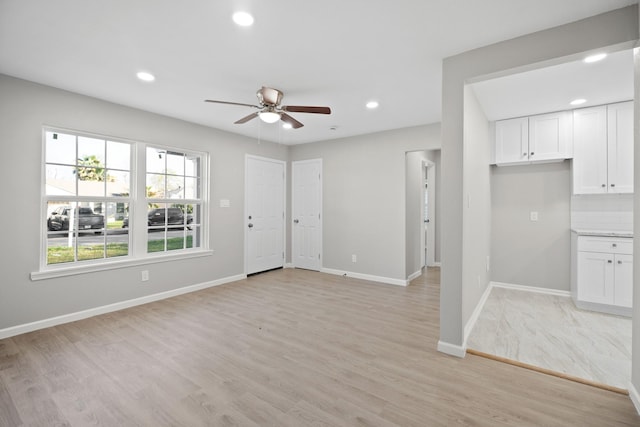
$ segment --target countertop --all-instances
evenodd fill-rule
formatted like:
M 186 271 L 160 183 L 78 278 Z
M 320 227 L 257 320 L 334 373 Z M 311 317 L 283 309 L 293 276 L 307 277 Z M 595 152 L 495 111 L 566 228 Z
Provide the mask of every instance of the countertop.
M 613 237 L 617 237 L 632 238 L 634 232 L 626 230 L 601 230 L 579 229 L 571 229 L 571 231 L 576 233 L 577 235 L 592 236 Z

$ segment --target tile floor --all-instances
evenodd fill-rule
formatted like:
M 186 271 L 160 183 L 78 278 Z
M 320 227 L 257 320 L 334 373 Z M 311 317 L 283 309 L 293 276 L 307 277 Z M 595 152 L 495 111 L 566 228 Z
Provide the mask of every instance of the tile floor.
M 498 287 L 494 286 L 468 339 L 467 347 L 480 351 L 624 389 L 628 388 L 631 372 L 631 319 L 577 309 L 570 298 Z

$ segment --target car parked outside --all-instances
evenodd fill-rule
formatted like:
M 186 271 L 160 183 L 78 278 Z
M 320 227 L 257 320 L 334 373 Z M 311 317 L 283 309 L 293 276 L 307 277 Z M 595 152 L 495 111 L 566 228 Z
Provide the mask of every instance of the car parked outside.
M 180 225 L 185 224 L 185 218 L 182 209 L 178 208 L 154 208 L 149 211 L 147 217 L 148 218 L 147 222 L 148 226 Z M 186 224 L 191 224 L 193 221 L 193 216 L 187 213 Z M 127 216 L 123 220 L 122 228 L 127 228 L 129 220 Z M 191 226 L 186 228 L 191 229 Z M 168 211 L 168 217 L 166 214 Z
M 68 231 L 71 214 L 74 213 L 77 218 L 77 223 L 78 231 L 85 232 L 89 231 L 100 235 L 104 229 L 104 215 L 94 213 L 90 207 L 76 207 L 74 212 L 70 206 L 60 206 L 51 213 L 47 220 L 47 229 L 50 231 Z

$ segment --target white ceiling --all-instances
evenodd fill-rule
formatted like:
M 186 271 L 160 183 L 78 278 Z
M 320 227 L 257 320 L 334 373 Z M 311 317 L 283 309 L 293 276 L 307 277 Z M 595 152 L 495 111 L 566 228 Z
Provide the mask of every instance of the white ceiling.
M 496 120 L 598 105 L 633 99 L 634 82 L 633 69 L 633 53 L 631 49 L 610 54 L 603 61 L 588 64 L 580 60 L 472 84 L 473 89 L 489 120 Z M 576 107 L 570 105 L 571 101 L 579 98 L 586 99 L 586 103 Z
M 637 3 L 637 0 L 394 0 L 328 0 L 317 2 L 294 0 L 192 0 L 185 2 L 162 0 L 0 0 L 0 72 L 40 83 L 244 135 L 291 145 L 438 122 L 441 115 L 441 59 L 464 51 Z M 255 104 L 255 91 L 264 84 L 284 91 L 283 104 L 331 106 L 331 116 L 296 113 L 290 114 L 306 125 L 301 129 L 287 130 L 255 120 L 239 126 L 232 122 L 253 112 L 251 108 L 203 103 L 206 98 Z M 237 27 L 230 18 L 235 10 L 247 10 L 255 16 L 255 24 L 248 28 Z M 141 83 L 134 75 L 143 69 L 156 75 L 155 83 Z M 373 98 L 381 103 L 377 110 L 366 110 L 365 103 Z

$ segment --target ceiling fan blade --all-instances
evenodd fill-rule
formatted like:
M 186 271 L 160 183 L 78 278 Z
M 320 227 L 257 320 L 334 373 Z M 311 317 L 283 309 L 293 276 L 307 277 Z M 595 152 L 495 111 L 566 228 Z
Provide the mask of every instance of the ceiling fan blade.
M 331 114 L 331 110 L 329 107 L 309 106 L 283 106 L 281 109 L 284 111 L 291 112 L 311 113 L 322 114 Z
M 281 115 L 281 120 L 286 123 L 291 125 L 293 129 L 297 129 L 304 126 L 303 124 L 284 112 L 282 112 Z
M 215 103 L 232 105 L 243 106 L 251 107 L 256 108 L 260 108 L 262 107 L 250 104 L 240 103 L 224 101 L 212 100 L 206 99 L 205 102 Z
M 236 124 L 242 124 L 247 122 L 257 117 L 258 116 L 258 112 L 255 112 L 251 114 L 240 119 L 233 123 Z

